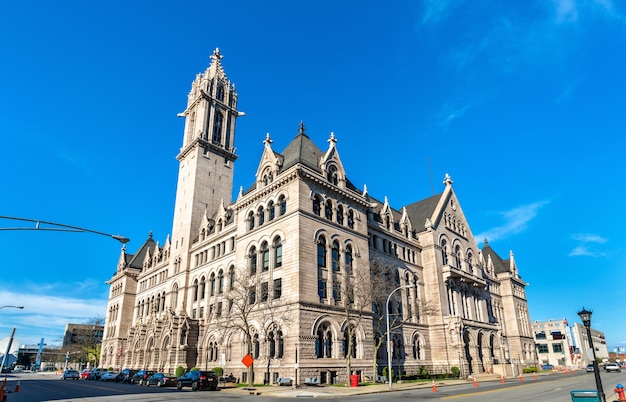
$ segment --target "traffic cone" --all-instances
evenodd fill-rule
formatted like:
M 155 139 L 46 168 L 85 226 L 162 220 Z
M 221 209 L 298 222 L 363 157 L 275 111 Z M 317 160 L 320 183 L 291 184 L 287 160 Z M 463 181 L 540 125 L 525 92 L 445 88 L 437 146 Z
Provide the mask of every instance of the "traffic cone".
M 534 371 L 533 373 L 533 379 L 536 380 L 537 379 L 537 375 Z
M 500 377 L 500 383 L 503 384 L 505 383 L 505 380 L 502 374 Z
M 524 381 L 523 380 L 523 376 L 521 372 L 519 378 L 520 382 Z
M 20 382 L 19 379 L 16 385 L 14 393 L 15 392 L 20 392 Z
M 437 392 L 437 388 L 435 383 L 433 378 L 432 383 L 432 392 Z
M 474 387 L 478 387 L 478 383 L 476 377 L 473 377 L 473 383 Z

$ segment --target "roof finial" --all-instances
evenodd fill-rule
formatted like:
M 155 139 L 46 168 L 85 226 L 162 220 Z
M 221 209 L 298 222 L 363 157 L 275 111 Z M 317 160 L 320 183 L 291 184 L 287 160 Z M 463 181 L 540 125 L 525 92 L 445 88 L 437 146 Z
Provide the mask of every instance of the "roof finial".
M 210 57 L 214 62 L 219 62 L 220 59 L 223 58 L 223 55 L 220 54 L 219 48 L 216 48 L 213 53 Z
M 447 173 L 446 172 L 443 183 L 447 186 L 452 185 L 453 182 L 450 175 Z
M 299 130 L 298 134 L 305 134 L 305 126 L 302 120 L 299 125 Z
M 333 131 L 332 133 L 331 131 L 329 140 L 326 141 L 330 143 L 330 146 L 334 146 L 334 145 L 337 141 L 337 139 L 336 139 Z
M 266 145 L 264 146 L 270 146 L 273 142 L 270 137 L 270 133 L 268 132 L 267 131 L 265 140 L 262 142 Z
M 488 245 L 488 239 L 485 237 L 483 241 L 485 247 L 486 246 Z

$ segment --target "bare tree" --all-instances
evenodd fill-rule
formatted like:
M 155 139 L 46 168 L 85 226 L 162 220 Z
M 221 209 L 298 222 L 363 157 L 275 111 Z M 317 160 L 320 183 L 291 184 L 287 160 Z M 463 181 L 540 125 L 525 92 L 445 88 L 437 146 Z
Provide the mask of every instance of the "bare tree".
M 235 277 L 230 277 L 227 294 L 228 304 L 220 322 L 220 327 L 226 332 L 242 333 L 247 354 L 256 359 L 260 354 L 259 331 L 265 331 L 267 325 L 277 321 L 288 322 L 291 316 L 281 301 L 282 284 L 273 280 L 269 270 L 262 272 L 250 272 L 245 268 L 241 268 L 234 272 Z M 254 361 L 248 368 L 247 381 L 249 386 L 253 386 Z M 268 356 L 268 367 L 272 356 Z M 280 345 L 282 353 L 282 338 Z

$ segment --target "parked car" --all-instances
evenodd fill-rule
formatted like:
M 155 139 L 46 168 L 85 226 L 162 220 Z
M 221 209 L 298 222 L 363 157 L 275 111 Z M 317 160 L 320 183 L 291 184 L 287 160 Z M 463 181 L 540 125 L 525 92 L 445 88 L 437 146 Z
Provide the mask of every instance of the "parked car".
M 117 371 L 107 371 L 100 376 L 100 380 L 103 381 L 116 381 L 117 377 L 119 374 L 119 372 Z
M 541 366 L 541 369 L 544 370 L 552 370 L 554 369 L 554 365 L 550 364 L 545 364 Z
M 127 369 L 123 369 L 118 375 L 116 379 L 116 382 L 129 383 L 131 383 L 131 378 L 136 374 L 137 370 Z
M 237 381 L 237 379 L 232 374 L 228 374 L 230 375 L 220 377 L 220 382 L 226 383 L 227 382 L 236 383 Z
M 108 371 L 106 368 L 93 368 L 95 369 L 91 369 L 88 375 L 87 379 L 90 380 L 99 380 L 102 374 L 103 374 Z
M 177 379 L 174 375 L 157 372 L 152 375 L 146 380 L 145 384 L 146 386 L 155 385 L 158 387 L 172 387 L 177 385 Z
M 192 391 L 204 389 L 216 390 L 218 386 L 218 378 L 216 374 L 211 371 L 207 371 L 193 370 L 188 372 L 182 376 L 178 377 L 176 387 L 179 390 L 186 386 L 191 386 Z
M 139 370 L 132 376 L 130 381 L 133 385 L 134 384 L 144 385 L 146 380 L 148 379 L 148 377 L 155 373 L 155 371 L 143 370 Z
M 616 372 L 620 373 L 621 371 L 621 366 L 616 363 L 607 363 L 605 366 L 605 371 L 608 372 Z
M 593 372 L 594 370 L 594 365 L 592 364 L 588 364 L 586 367 L 586 372 Z
M 69 379 L 79 380 L 80 378 L 80 373 L 76 370 L 70 369 L 66 369 L 63 373 L 61 378 L 64 380 Z
M 80 379 L 87 379 L 90 372 L 90 369 L 83 369 L 80 373 Z

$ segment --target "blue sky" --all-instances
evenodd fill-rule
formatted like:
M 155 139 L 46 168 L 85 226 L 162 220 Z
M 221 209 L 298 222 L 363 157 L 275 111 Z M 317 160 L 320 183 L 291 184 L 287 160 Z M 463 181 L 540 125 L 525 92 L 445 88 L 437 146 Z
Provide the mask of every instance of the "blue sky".
M 380 199 L 386 196 L 395 209 L 442 191 L 444 175 L 449 172 L 472 231 L 481 246 L 484 237 L 503 258 L 512 250 L 527 286 L 531 320 L 558 319 L 579 320 L 575 313 L 583 306 L 594 311 L 592 326 L 606 333 L 609 349 L 626 343 L 624 273 L 626 250 L 623 233 L 626 223 L 622 207 L 626 121 L 625 105 L 626 5 L 612 0 L 496 1 L 400 0 L 388 3 L 364 1 L 267 1 L 108 2 L 11 0 L 0 3 L 0 135 L 1 215 L 46 220 L 130 237 L 129 250 L 133 253 L 152 232 L 162 244 L 171 229 L 178 164 L 175 157 L 182 143 L 183 120 L 175 116 L 184 110 L 191 81 L 209 65 L 211 52 L 219 46 L 227 76 L 236 84 L 244 117 L 238 118 L 234 190 L 251 185 L 269 131 L 279 152 L 295 137 L 301 119 L 310 137 L 324 150 L 331 130 L 336 136 L 338 149 L 351 182 Z M 9 336 L 13 326 L 20 344 L 37 343 L 43 336 L 49 345 L 60 343 L 66 322 L 81 323 L 105 314 L 108 288 L 104 283 L 115 271 L 121 244 L 94 234 L 33 231 L 0 231 L 0 305 L 24 304 L 25 310 L 0 309 L 0 338 Z M 25 226 L 5 219 L 1 227 Z

